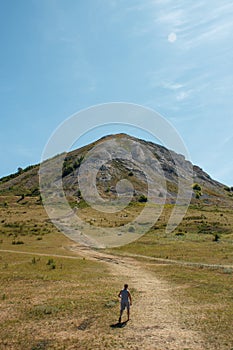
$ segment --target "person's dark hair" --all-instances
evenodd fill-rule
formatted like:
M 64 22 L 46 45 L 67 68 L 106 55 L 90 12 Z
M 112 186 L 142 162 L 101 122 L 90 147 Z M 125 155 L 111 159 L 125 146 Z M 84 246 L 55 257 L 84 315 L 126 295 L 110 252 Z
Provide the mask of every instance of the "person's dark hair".
M 127 289 L 128 288 L 128 284 L 124 284 L 124 288 Z

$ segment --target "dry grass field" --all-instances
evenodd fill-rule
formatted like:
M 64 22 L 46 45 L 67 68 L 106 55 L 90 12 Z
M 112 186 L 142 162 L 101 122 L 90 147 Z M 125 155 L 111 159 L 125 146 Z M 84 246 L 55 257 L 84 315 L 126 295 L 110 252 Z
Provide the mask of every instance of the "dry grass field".
M 62 349 L 104 349 L 193 350 L 206 349 L 233 350 L 232 324 L 233 316 L 233 295 L 232 291 L 233 273 L 233 214 L 231 210 L 214 206 L 204 206 L 192 205 L 178 228 L 168 236 L 164 230 L 171 206 L 167 205 L 160 219 L 148 233 L 137 241 L 122 247 L 104 251 L 85 249 L 71 241 L 57 230 L 50 222 L 40 202 L 38 197 L 26 197 L 19 201 L 19 196 L 0 196 L 0 308 L 0 349 L 23 349 L 27 350 Z M 125 280 L 129 283 L 133 298 L 131 321 L 122 328 L 112 327 L 118 320 L 119 305 L 117 295 Z M 100 218 L 91 208 L 83 207 L 81 214 L 84 221 L 94 217 L 94 225 L 100 224 Z M 142 209 L 138 203 L 128 209 L 128 220 Z M 115 216 L 114 225 L 122 224 L 123 217 Z M 103 218 L 107 227 L 112 221 L 112 217 Z

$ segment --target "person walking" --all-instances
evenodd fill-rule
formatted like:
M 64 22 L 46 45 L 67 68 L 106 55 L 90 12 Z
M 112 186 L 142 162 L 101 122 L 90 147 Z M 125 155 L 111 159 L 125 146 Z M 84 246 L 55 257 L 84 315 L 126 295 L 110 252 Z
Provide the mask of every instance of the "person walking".
M 128 317 L 127 321 L 129 321 L 130 313 L 130 307 L 132 304 L 132 298 L 129 290 L 128 289 L 128 284 L 125 284 L 123 289 L 119 292 L 118 296 L 121 300 L 120 305 L 120 312 L 119 323 L 121 323 L 121 320 L 123 312 L 125 309 L 126 307 L 127 311 L 127 315 Z

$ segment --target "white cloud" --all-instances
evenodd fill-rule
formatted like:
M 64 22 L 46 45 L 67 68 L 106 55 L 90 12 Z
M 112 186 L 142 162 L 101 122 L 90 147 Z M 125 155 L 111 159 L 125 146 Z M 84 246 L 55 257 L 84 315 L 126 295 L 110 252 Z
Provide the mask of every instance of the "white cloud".
M 188 91 L 184 91 L 180 92 L 180 93 L 176 95 L 176 100 L 178 101 L 182 101 L 188 98 L 190 94 L 190 92 Z
M 165 89 L 166 88 L 170 90 L 177 90 L 185 86 L 182 84 L 169 81 L 164 81 L 163 83 L 162 81 L 162 85 Z
M 184 13 L 183 10 L 174 10 L 166 13 L 162 12 L 161 11 L 156 21 L 157 22 L 163 23 L 165 24 L 173 27 L 177 27 L 183 24 Z
M 225 38 L 227 36 L 231 34 L 233 30 L 233 21 L 232 23 L 228 22 L 224 23 L 221 23 L 215 24 L 211 26 L 203 26 L 202 31 L 201 29 L 200 33 L 196 34 L 194 32 L 190 31 L 188 35 L 187 34 L 183 36 L 185 43 L 185 44 L 184 48 L 188 49 L 196 47 L 200 45 L 204 45 L 205 43 L 209 43 L 218 41 Z

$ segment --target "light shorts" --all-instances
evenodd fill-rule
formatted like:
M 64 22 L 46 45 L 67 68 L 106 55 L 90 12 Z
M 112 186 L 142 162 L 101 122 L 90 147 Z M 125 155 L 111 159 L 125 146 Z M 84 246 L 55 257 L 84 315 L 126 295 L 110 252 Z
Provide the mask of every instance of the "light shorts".
M 121 311 L 123 311 L 125 310 L 126 307 L 128 311 L 130 309 L 130 305 L 129 301 L 121 301 Z

